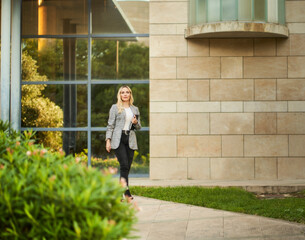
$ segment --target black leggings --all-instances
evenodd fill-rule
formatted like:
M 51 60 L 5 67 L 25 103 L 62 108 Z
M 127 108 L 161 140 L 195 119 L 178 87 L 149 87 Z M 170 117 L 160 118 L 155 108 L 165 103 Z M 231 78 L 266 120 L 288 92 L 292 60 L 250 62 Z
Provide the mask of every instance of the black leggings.
M 115 150 L 115 154 L 120 164 L 120 179 L 123 178 L 126 180 L 126 183 L 128 187 L 128 176 L 131 166 L 133 159 L 134 154 L 134 150 L 130 149 L 129 146 L 129 135 L 122 133 L 120 144 L 118 148 L 116 149 Z

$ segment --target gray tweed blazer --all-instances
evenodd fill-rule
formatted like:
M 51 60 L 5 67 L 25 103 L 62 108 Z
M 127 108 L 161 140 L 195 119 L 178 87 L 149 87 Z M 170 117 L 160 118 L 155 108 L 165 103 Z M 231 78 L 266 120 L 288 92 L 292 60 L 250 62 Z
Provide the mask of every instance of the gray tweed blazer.
M 121 138 L 122 131 L 124 127 L 125 123 L 125 119 L 126 115 L 125 110 L 118 114 L 118 109 L 117 104 L 113 104 L 109 112 L 109 116 L 106 134 L 106 140 L 109 139 L 111 140 L 111 148 L 116 150 L 119 146 Z M 138 150 L 136 135 L 133 129 L 130 131 L 129 140 L 129 147 L 134 150 Z M 135 125 L 135 129 L 138 130 L 141 128 L 140 118 L 140 114 L 139 109 L 135 106 L 131 105 L 130 107 L 134 115 L 139 115 L 137 125 Z

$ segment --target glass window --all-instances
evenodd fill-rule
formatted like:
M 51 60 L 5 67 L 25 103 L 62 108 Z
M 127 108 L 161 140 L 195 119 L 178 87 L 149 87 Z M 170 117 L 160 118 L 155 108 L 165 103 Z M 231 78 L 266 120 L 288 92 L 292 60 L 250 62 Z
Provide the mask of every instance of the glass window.
M 238 3 L 239 4 L 238 9 L 238 19 L 242 21 L 251 21 L 252 19 L 251 15 L 252 15 L 251 11 L 252 7 L 251 4 L 252 6 L 251 0 L 239 0 Z
M 216 22 L 220 21 L 220 0 L 208 0 L 208 22 Z
M 85 131 L 64 131 L 66 132 L 60 131 L 37 131 L 34 137 L 35 137 L 37 143 L 43 144 L 45 147 L 50 148 L 53 150 L 57 150 L 62 149 L 64 150 L 66 154 L 72 154 L 79 153 L 83 152 L 83 150 L 88 148 L 87 145 L 87 132 Z
M 54 0 L 27 0 L 22 2 L 22 35 L 50 35 L 73 34 L 88 34 L 88 19 L 87 0 L 60 0 L 62 1 Z
M 117 102 L 117 92 L 121 85 L 92 84 L 92 112 L 91 110 L 92 127 L 106 127 L 108 122 L 109 114 L 110 107 Z M 129 84 L 130 88 L 132 89 L 134 100 L 134 105 L 139 108 L 140 112 L 141 126 L 145 127 L 149 126 L 149 84 Z
M 198 8 L 196 8 L 197 0 L 190 0 L 189 5 L 189 24 L 190 26 L 195 25 L 197 24 L 197 20 L 196 19 L 197 15 L 196 12 Z
M 205 23 L 206 21 L 206 16 L 207 18 L 206 13 L 206 0 L 198 0 L 196 1 L 197 5 L 196 7 L 197 15 L 196 13 L 197 18 L 196 20 L 196 24 Z
M 267 7 L 268 9 L 268 22 L 278 23 L 278 0 L 269 0 L 267 1 L 268 7 Z
M 110 154 L 106 151 L 105 147 L 106 141 L 105 143 L 106 133 L 105 131 L 95 131 L 97 132 L 92 132 L 91 136 L 92 152 L 92 156 L 98 158 L 100 158 L 104 160 L 108 158 L 115 158 L 115 156 L 114 151 L 111 151 Z
M 237 9 L 236 2 L 235 0 L 222 0 L 222 20 L 224 21 L 237 20 L 237 16 L 236 9 Z
M 278 7 L 279 23 L 281 24 L 285 24 L 285 0 L 278 0 Z
M 248 21 L 271 22 L 276 23 L 285 24 L 285 0 L 190 0 L 189 7 L 189 25 L 202 24 L 206 22 L 233 21 L 237 20 L 240 21 Z
M 65 127 L 83 127 L 87 126 L 87 85 L 44 85 L 22 85 L 22 108 L 21 115 L 22 127 L 46 127 L 44 128 L 52 127 L 56 128 Z
M 92 0 L 92 33 L 96 34 L 111 33 L 149 33 L 149 1 L 130 1 L 108 0 Z
M 23 39 L 22 44 L 23 58 L 22 67 L 26 68 L 26 61 L 37 61 L 34 65 L 37 70 L 39 80 L 33 78 L 25 79 L 23 75 L 23 80 L 32 81 L 39 81 L 43 78 L 46 80 L 72 80 L 70 81 L 79 80 L 87 80 L 88 76 L 88 40 L 86 39 L 67 38 L 61 39 L 52 39 L 40 38 L 38 39 Z
M 120 39 L 115 40 L 95 39 L 92 42 L 92 80 L 111 79 L 149 79 L 149 53 L 148 38 L 141 38 L 133 37 L 135 38 L 126 39 L 125 41 Z
M 149 37 L 137 37 L 136 34 L 149 34 L 149 1 L 143 0 L 23 0 L 22 11 L 22 32 L 25 36 L 22 41 L 22 107 L 21 112 L 23 128 L 75 128 L 88 126 L 88 113 L 91 114 L 92 127 L 106 127 L 110 106 L 116 102 L 117 91 L 121 85 L 119 80 L 149 80 Z M 36 139 L 46 146 L 56 150 L 63 148 L 66 153 L 79 153 L 88 148 L 88 140 L 93 147 L 87 151 L 95 157 L 106 158 L 112 154 L 106 153 L 104 146 L 106 133 L 89 128 L 86 132 L 60 131 L 38 131 Z M 130 84 L 135 100 L 134 104 L 140 108 L 142 126 L 149 127 L 149 84 L 140 84 Z M 139 149 L 135 154 L 135 169 L 144 169 L 148 173 L 149 131 L 140 131 L 137 133 Z M 88 27 L 88 12 L 92 13 L 91 27 Z M 88 110 L 88 90 L 91 95 L 91 106 Z M 64 85 L 60 82 L 43 84 L 47 81 L 66 81 Z M 70 81 L 86 81 L 79 84 L 70 84 Z M 40 81 L 31 86 L 27 81 Z M 110 38 L 106 38 L 98 34 L 110 34 Z M 88 38 L 92 45 L 92 49 L 88 50 Z M 87 136 L 90 132 L 92 136 L 90 141 Z M 101 84 L 103 80 L 108 80 L 107 84 Z M 62 39 L 60 35 L 70 35 Z M 129 34 L 122 37 L 118 34 Z M 89 10 L 88 3 L 92 4 Z M 91 73 L 87 72 L 90 66 Z M 91 33 L 95 34 L 93 39 Z
M 265 22 L 266 21 L 265 14 L 266 16 L 266 11 L 265 0 L 254 0 L 254 20 L 257 21 L 263 21 Z
M 116 158 L 115 153 L 113 150 L 110 153 L 106 152 L 105 145 L 105 137 L 106 133 L 101 131 L 99 132 L 92 132 L 92 155 L 93 157 L 92 162 L 93 166 L 99 167 L 108 166 L 119 167 L 119 164 Z M 149 174 L 149 131 L 140 131 L 136 133 L 137 141 L 138 145 L 138 149 L 134 153 L 134 157 L 130 172 L 130 174 Z M 102 160 L 107 160 L 107 164 L 102 165 Z

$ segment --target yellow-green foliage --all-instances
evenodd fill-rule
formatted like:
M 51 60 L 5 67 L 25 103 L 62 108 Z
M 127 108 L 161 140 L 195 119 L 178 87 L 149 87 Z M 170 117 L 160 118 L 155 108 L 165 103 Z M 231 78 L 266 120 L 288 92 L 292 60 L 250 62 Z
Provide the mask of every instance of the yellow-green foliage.
M 48 98 L 43 95 L 42 92 L 45 89 L 46 85 L 22 85 L 22 97 L 21 101 L 22 105 L 22 125 L 28 127 L 63 127 L 63 110 Z M 46 76 L 41 76 L 37 71 L 38 68 L 35 60 L 24 51 L 22 57 L 22 79 L 25 81 L 47 81 Z M 62 145 L 62 132 L 38 132 L 37 135 L 38 140 L 41 144 L 43 142 L 44 146 L 49 147 L 53 149 L 59 149 Z
M 95 157 L 91 157 L 91 165 L 94 167 L 100 168 L 100 169 L 112 167 L 113 168 L 117 168 L 119 167 L 119 163 L 117 159 L 115 158 L 110 158 L 104 159 Z M 82 163 L 86 164 L 88 163 L 88 159 L 87 155 L 88 151 L 87 149 L 84 149 L 83 152 L 80 153 L 75 155 L 75 157 L 79 158 Z
M 52 153 L 40 145 L 33 144 L 32 133 L 25 132 L 21 137 L 14 132 L 10 135 L 7 130 L 7 126 L 0 121 L 0 239 L 14 239 L 18 240 L 39 239 L 76 239 L 93 240 L 97 239 L 104 240 L 119 240 L 128 237 L 136 220 L 134 206 L 126 202 L 120 202 L 124 190 L 112 176 L 90 167 L 88 168 L 71 156 L 65 156 L 62 151 Z
M 139 159 L 139 152 L 135 151 L 134 153 L 134 157 L 133 162 L 131 166 L 130 173 L 149 173 L 149 154 L 146 155 L 148 156 L 141 156 L 141 162 L 136 161 L 136 159 Z M 97 168 L 101 169 L 108 168 L 115 168 L 119 169 L 119 163 L 117 159 L 118 158 L 111 158 L 107 157 L 107 159 L 104 159 L 95 157 L 91 157 L 91 166 Z M 82 162 L 86 164 L 88 164 L 88 160 L 87 156 L 88 150 L 84 149 L 82 153 L 76 155 L 80 160 Z

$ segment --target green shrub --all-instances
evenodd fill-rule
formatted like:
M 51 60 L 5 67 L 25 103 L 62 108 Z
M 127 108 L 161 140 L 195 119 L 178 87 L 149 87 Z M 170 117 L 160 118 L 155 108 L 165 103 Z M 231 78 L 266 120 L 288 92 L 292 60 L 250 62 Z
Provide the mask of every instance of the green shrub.
M 116 168 L 119 172 L 120 166 L 118 160 L 115 158 L 111 158 L 103 160 L 104 159 L 98 158 L 94 158 L 94 156 L 91 160 L 91 163 L 93 167 L 101 169 L 110 168 Z M 149 166 L 144 165 L 133 162 L 131 166 L 130 173 L 136 174 L 143 173 L 149 173 Z M 85 163 L 87 164 L 87 160 Z
M 104 160 L 100 158 L 92 158 L 91 163 L 93 167 L 100 168 L 100 169 L 105 168 L 113 167 L 114 168 L 119 168 L 119 163 L 117 159 L 116 158 L 108 159 Z
M 19 136 L 10 137 L 4 125 L 0 121 L 0 239 L 116 239 L 128 237 L 136 220 L 134 207 L 126 202 L 120 202 L 124 190 L 110 174 L 104 174 L 93 168 L 84 166 L 71 156 L 65 156 L 62 151 L 52 153 L 41 146 L 33 144 L 31 131 Z
M 136 164 L 132 164 L 132 166 L 130 170 L 130 173 L 135 174 L 145 174 L 149 173 L 149 166 L 138 165 Z
M 46 85 L 22 85 L 22 95 L 21 102 L 22 106 L 21 111 L 21 125 L 29 127 L 39 127 L 43 126 L 54 127 L 63 127 L 63 110 L 54 102 L 49 98 L 45 96 L 43 92 L 46 88 Z M 24 50 L 22 54 L 22 79 L 25 81 L 46 81 L 49 79 L 44 75 L 40 75 L 38 71 L 37 61 L 32 58 L 28 52 L 29 51 Z M 53 149 L 58 150 L 62 144 L 62 132 L 56 131 L 47 131 L 45 132 L 38 132 L 35 136 L 39 142 L 45 144 L 43 145 Z
M 135 150 L 133 162 L 131 166 L 130 173 L 149 173 L 149 154 L 146 156 L 143 155 L 139 156 L 139 153 Z M 110 167 L 119 169 L 119 163 L 117 159 L 115 158 L 109 158 L 105 159 L 93 157 L 91 157 L 91 165 L 94 167 L 101 169 Z M 76 154 L 76 157 L 79 157 L 83 163 L 87 164 L 88 159 L 87 156 L 87 149 L 84 149 L 82 153 L 78 154 Z M 141 159 L 140 161 L 136 159 Z
M 149 157 L 150 159 L 149 153 L 145 155 L 140 155 L 138 151 L 136 151 L 135 150 L 134 155 L 133 163 L 135 163 L 139 165 L 145 166 L 149 166 Z

